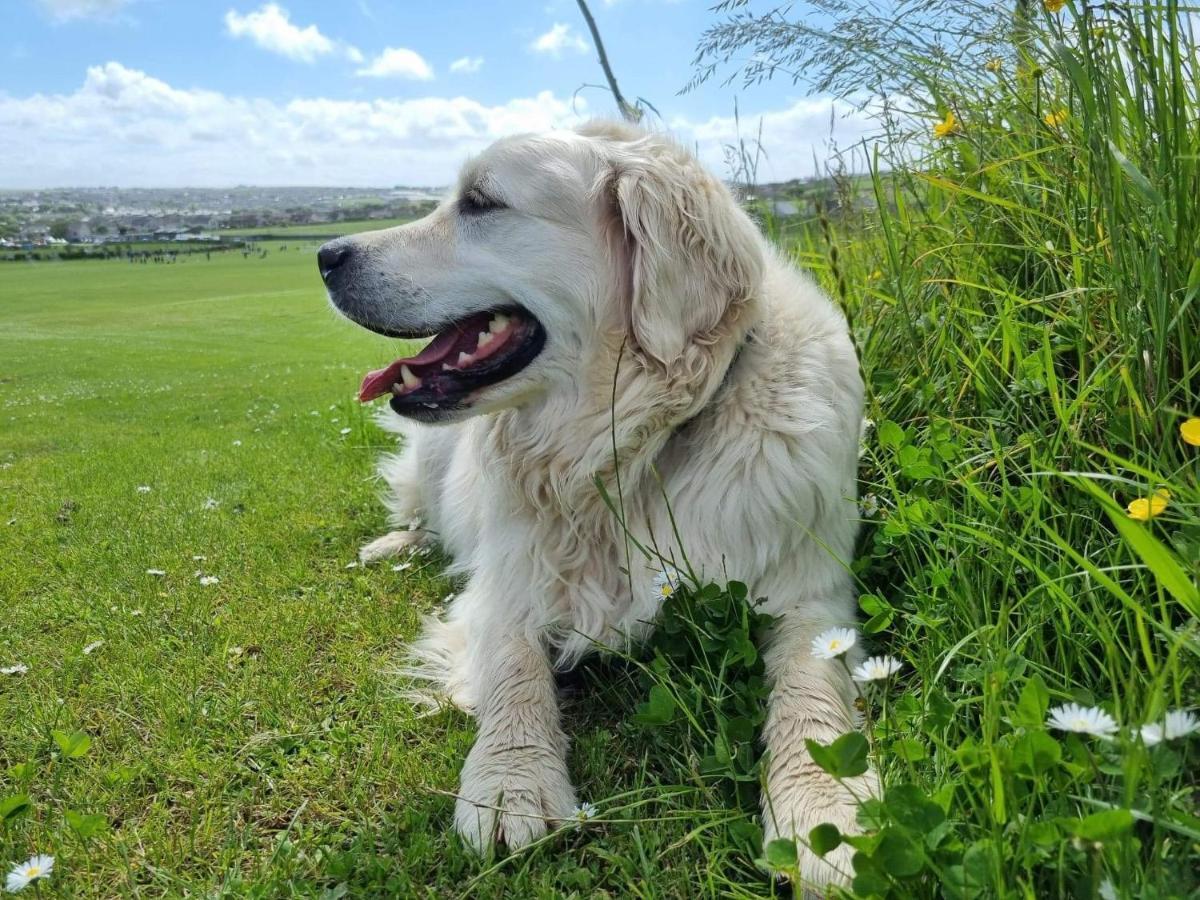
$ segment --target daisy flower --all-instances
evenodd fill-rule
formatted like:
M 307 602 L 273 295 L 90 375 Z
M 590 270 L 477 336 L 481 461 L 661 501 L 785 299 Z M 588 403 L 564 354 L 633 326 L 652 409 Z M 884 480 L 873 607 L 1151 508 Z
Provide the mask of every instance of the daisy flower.
M 198 580 L 200 585 L 205 586 L 210 586 L 219 584 L 219 578 L 216 576 L 201 575 Z
M 672 596 L 678 590 L 682 583 L 680 573 L 675 567 L 668 564 L 663 570 L 657 573 L 654 579 L 655 595 L 657 599 L 664 600 Z
M 138 493 L 148 493 L 152 491 L 152 487 L 148 485 L 139 485 L 136 489 Z
M 242 441 L 239 439 L 232 441 L 232 446 L 238 447 L 242 446 Z
M 85 646 L 82 650 L 83 655 L 90 655 L 101 647 L 106 643 L 102 640 L 96 640 Z
M 1056 729 L 1110 739 L 1117 731 L 1117 724 L 1111 716 L 1098 707 L 1086 707 L 1073 703 L 1052 708 L 1046 726 Z
M 1166 509 L 1171 496 L 1169 491 L 1165 489 L 1159 489 L 1152 496 L 1145 498 L 1137 498 L 1128 504 L 1127 511 L 1129 517 L 1137 521 L 1147 521 L 1159 515 Z
M 1182 439 L 1188 444 L 1194 446 L 1200 446 L 1200 417 L 1192 417 L 1183 422 L 1179 427 L 1179 431 Z
M 597 815 L 598 811 L 595 805 L 589 802 L 585 802 L 574 806 L 571 814 L 573 818 L 581 822 L 594 818 Z
M 20 663 L 18 663 L 11 666 L 0 668 L 0 675 L 21 675 L 26 674 L 29 670 L 27 665 Z
M 822 632 L 813 639 L 811 646 L 813 656 L 820 659 L 833 659 L 842 655 L 855 645 L 857 638 L 856 632 L 852 629 L 836 627 Z
M 216 500 L 215 498 L 209 497 L 205 501 L 202 507 L 205 510 L 209 510 L 216 509 L 219 505 L 220 501 Z
M 868 682 L 880 680 L 885 680 L 902 668 L 902 662 L 890 656 L 874 656 L 852 669 L 852 679 L 861 682 Z
M 17 893 L 33 882 L 44 879 L 48 880 L 54 868 L 54 857 L 38 854 L 23 863 L 14 865 L 6 877 L 5 887 L 8 892 Z
M 158 577 L 163 577 L 167 574 L 165 570 L 151 568 L 146 570 L 146 574 L 151 576 Z
M 1142 739 L 1146 746 L 1153 746 L 1165 740 L 1169 741 L 1178 738 L 1185 737 L 1200 730 L 1200 721 L 1194 713 L 1186 710 L 1173 710 L 1167 712 L 1163 722 L 1146 724 L 1140 730 Z
M 348 435 L 352 432 L 352 428 L 348 427 L 340 429 L 340 435 L 344 436 Z

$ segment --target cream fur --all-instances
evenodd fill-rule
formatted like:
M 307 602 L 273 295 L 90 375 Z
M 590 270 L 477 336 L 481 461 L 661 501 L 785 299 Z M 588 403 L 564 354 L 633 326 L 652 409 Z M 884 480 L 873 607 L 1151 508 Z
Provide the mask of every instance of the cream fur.
M 380 465 L 396 531 L 366 547 L 364 560 L 397 551 L 430 533 L 446 547 L 466 585 L 440 619 L 431 620 L 412 650 L 411 674 L 477 717 L 479 736 L 464 765 L 454 828 L 481 851 L 498 839 L 520 847 L 569 814 L 575 801 L 551 673 L 574 664 L 597 642 L 621 646 L 644 635 L 656 616 L 655 562 L 633 555 L 630 592 L 624 534 L 594 486 L 598 477 L 615 499 L 619 474 L 625 519 L 638 540 L 675 560 L 685 555 L 703 576 L 744 580 L 783 622 L 766 650 L 773 691 L 764 738 L 769 757 L 763 816 L 767 837 L 800 836 L 824 820 L 854 831 L 854 800 L 807 757 L 804 739 L 829 740 L 855 726 L 851 685 L 841 665 L 811 658 L 811 637 L 829 626 L 853 623 L 856 603 L 847 570 L 855 535 L 856 458 L 863 397 L 857 359 L 842 315 L 811 281 L 763 239 L 723 185 L 673 141 L 621 125 L 598 123 L 580 131 L 502 140 L 465 168 L 462 184 L 482 179 L 511 209 L 502 228 L 461 224 L 452 200 L 420 222 L 355 238 L 372 260 L 357 296 L 364 309 L 397 329 L 475 311 L 498 296 L 515 299 L 541 320 L 548 334 L 546 349 L 529 368 L 482 393 L 472 411 L 447 424 L 420 426 L 386 413 L 391 428 L 404 434 L 403 450 Z M 846 881 L 851 869 L 844 849 L 823 860 L 806 853 L 802 873 L 814 886 Z M 874 789 L 869 776 L 850 788 L 863 796 Z M 668 504 L 680 527 L 678 542 L 668 519 Z

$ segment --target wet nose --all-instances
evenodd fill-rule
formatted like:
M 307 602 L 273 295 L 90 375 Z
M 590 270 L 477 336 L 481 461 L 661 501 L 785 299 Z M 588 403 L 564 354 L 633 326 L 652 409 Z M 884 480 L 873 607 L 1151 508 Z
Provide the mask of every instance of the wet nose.
M 352 257 L 352 250 L 349 245 L 339 242 L 330 242 L 320 248 L 317 255 L 319 271 L 323 280 L 328 282 L 332 273 L 345 264 Z

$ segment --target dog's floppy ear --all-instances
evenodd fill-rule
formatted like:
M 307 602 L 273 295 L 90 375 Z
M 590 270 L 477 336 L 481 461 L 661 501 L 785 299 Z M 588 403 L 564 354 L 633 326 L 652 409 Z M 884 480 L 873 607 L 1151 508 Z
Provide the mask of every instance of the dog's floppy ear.
M 756 229 L 725 187 L 690 155 L 663 137 L 651 135 L 619 147 L 610 184 L 624 240 L 629 326 L 635 342 L 649 357 L 670 368 L 694 342 L 707 343 L 719 339 L 722 326 L 735 320 L 743 305 L 758 293 L 763 273 L 762 245 Z

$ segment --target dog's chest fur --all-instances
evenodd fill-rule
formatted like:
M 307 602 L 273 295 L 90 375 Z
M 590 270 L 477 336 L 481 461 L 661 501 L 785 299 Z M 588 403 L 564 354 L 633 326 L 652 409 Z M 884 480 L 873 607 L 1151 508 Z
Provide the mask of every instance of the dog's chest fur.
M 777 611 L 788 607 L 794 594 L 833 591 L 844 577 L 836 557 L 848 562 L 853 542 L 854 459 L 862 393 L 853 352 L 839 315 L 810 315 L 805 320 L 794 311 L 778 311 L 761 321 L 718 388 L 682 425 L 670 402 L 631 382 L 622 389 L 616 415 L 582 417 L 550 429 L 529 415 L 500 413 L 464 424 L 442 489 L 443 536 L 460 569 L 507 598 L 506 614 L 551 637 L 563 664 L 571 664 L 595 642 L 616 643 L 642 635 L 655 617 L 660 599 L 652 583 L 663 564 L 638 549 L 638 544 L 706 578 L 744 580 Z M 620 465 L 613 465 L 614 440 Z

